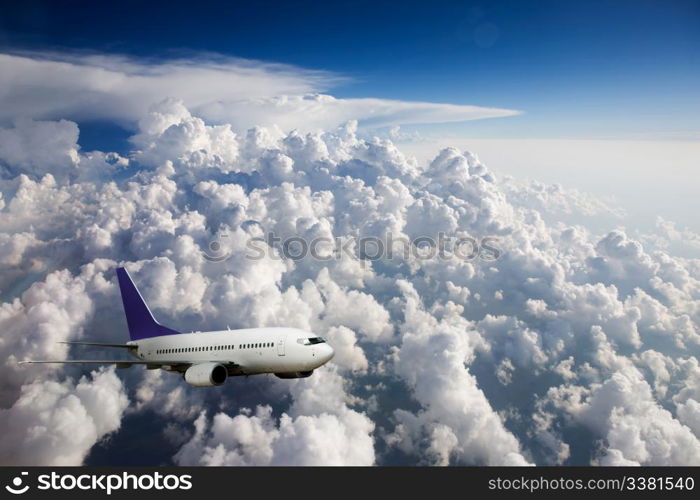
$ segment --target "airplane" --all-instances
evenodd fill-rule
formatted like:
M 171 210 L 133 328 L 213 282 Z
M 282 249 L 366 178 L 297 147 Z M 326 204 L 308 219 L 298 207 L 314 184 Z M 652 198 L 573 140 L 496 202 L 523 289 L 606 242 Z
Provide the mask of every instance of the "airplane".
M 125 268 L 119 267 L 116 271 L 129 332 L 130 340 L 124 344 L 72 341 L 62 342 L 67 344 L 125 349 L 137 360 L 29 360 L 22 363 L 105 364 L 125 368 L 135 365 L 145 365 L 147 369 L 160 369 L 181 374 L 187 384 L 198 387 L 220 386 L 231 376 L 272 373 L 283 379 L 310 377 L 314 370 L 330 361 L 334 355 L 334 351 L 324 338 L 300 329 L 283 327 L 270 327 L 184 333 L 162 325 L 157 322 Z

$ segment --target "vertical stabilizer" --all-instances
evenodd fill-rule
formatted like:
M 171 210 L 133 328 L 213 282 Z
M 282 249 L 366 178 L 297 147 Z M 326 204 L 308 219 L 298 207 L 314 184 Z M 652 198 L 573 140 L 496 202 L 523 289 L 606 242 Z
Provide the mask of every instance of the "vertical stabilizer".
M 116 269 L 120 290 L 131 340 L 138 340 L 153 337 L 181 333 L 177 331 L 159 324 L 154 318 L 151 312 L 125 268 L 121 267 Z

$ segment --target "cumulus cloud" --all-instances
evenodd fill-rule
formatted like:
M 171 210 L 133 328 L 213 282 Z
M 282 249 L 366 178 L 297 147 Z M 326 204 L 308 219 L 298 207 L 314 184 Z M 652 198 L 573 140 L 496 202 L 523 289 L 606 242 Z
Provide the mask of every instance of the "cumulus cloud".
M 30 68 L 59 63 L 56 70 L 92 72 L 97 66 L 133 91 L 135 113 L 107 117 L 134 120 L 133 150 L 127 159 L 105 152 L 81 152 L 76 124 L 62 121 L 18 121 L 0 130 L 0 160 L 4 168 L 0 186 L 0 273 L 2 340 L 2 419 L 16 431 L 0 443 L 3 452 L 46 463 L 79 464 L 94 443 L 118 428 L 128 390 L 136 413 L 154 412 L 167 423 L 163 436 L 179 450 L 172 461 L 183 464 L 382 464 L 399 455 L 404 462 L 420 464 L 698 464 L 700 265 L 650 237 L 641 238 L 619 226 L 621 214 L 587 195 L 555 186 L 501 179 L 473 153 L 445 147 L 424 164 L 406 155 L 388 138 L 361 139 L 356 121 L 311 132 L 284 132 L 287 125 L 241 129 L 222 115 L 216 124 L 201 113 L 208 100 L 154 99 L 134 83 L 135 64 L 108 59 L 59 61 L 18 58 Z M 159 320 L 187 331 L 277 325 L 300 327 L 326 337 L 336 350 L 336 359 L 303 381 L 258 377 L 232 379 L 223 387 L 205 391 L 184 385 L 178 376 L 135 369 L 118 372 L 124 387 L 110 370 L 76 382 L 80 368 L 17 367 L 17 359 L 77 355 L 55 341 L 83 338 L 123 340 L 124 325 L 112 268 L 126 264 Z M 493 238 L 498 258 L 464 257 L 451 252 L 426 257 L 398 250 L 371 260 L 351 251 L 328 260 L 285 258 L 282 241 L 266 238 L 270 232 L 281 238 L 334 239 L 356 252 L 359 237 L 406 239 L 427 236 Z M 79 444 L 57 456 L 41 435 L 32 442 L 28 425 L 44 425 L 59 419 L 68 406 L 82 425 Z M 604 232 L 566 222 L 570 214 L 610 216 Z M 318 85 L 317 74 L 301 78 L 291 68 L 274 68 L 282 74 L 280 85 Z M 144 88 L 171 73 L 172 67 L 158 66 L 145 76 Z M 99 385 L 106 404 L 94 404 L 85 386 Z M 31 418 L 23 416 L 28 403 L 41 401 L 43 410 Z M 212 240 L 220 243 L 221 261 L 208 259 Z M 261 252 L 251 260 L 247 242 L 256 237 Z M 126 96 L 109 88 L 112 109 Z M 269 71 L 253 65 L 246 78 Z M 382 113 L 407 119 L 398 107 Z M 247 99 L 268 99 L 251 91 Z
M 667 410 L 662 408 L 653 397 L 651 390 L 637 369 L 627 366 L 615 372 L 601 384 L 595 384 L 590 391 L 585 391 L 585 398 L 582 402 L 572 399 L 561 403 L 572 414 L 605 438 L 605 448 L 602 459 L 603 463 L 616 460 L 618 465 L 625 462 L 648 465 L 687 464 L 697 464 L 700 460 L 700 441 L 690 428 L 684 425 Z
M 0 440 L 2 465 L 45 465 L 60 466 L 80 464 L 93 445 L 106 435 L 117 430 L 121 424 L 121 418 L 129 403 L 122 384 L 113 369 L 93 372 L 90 378 L 82 377 L 76 384 L 69 380 L 62 383 L 50 380 L 44 381 L 37 380 L 23 386 L 19 400 L 9 409 L 0 409 L 0 420 L 4 429 Z
M 294 401 L 288 413 L 283 413 L 277 420 L 272 414 L 272 407 L 258 405 L 254 411 L 244 408 L 235 416 L 218 412 L 209 423 L 204 413 L 200 415 L 194 423 L 195 430 L 193 436 L 178 452 L 175 458 L 176 462 L 182 465 L 372 465 L 375 459 L 372 434 L 375 425 L 367 416 L 349 408 L 345 401 L 347 397 L 342 385 L 342 380 L 335 372 L 322 372 L 308 380 L 298 381 L 292 389 Z
M 0 163 L 15 169 L 38 175 L 49 173 L 56 175 L 67 174 L 78 167 L 79 159 L 77 142 L 79 133 L 77 125 L 73 122 L 64 120 L 58 122 L 48 121 L 34 121 L 27 119 L 21 119 L 13 127 L 0 129 Z
M 468 322 L 459 315 L 460 307 L 448 302 L 444 315 L 438 322 L 433 315 L 423 311 L 417 294 L 408 283 L 400 282 L 399 286 L 404 290 L 406 303 L 401 346 L 395 353 L 396 373 L 405 379 L 423 409 L 415 415 L 402 410 L 396 413 L 396 419 L 409 429 L 413 446 L 420 445 L 420 435 L 425 432 L 429 443 L 427 453 L 437 457 L 436 463 L 443 464 L 449 463 L 451 458 L 455 458 L 457 463 L 487 465 L 527 465 L 527 460 L 522 456 L 517 438 L 505 429 L 501 420 L 491 407 L 485 395 L 479 388 L 476 380 L 465 365 L 473 360 L 475 350 L 482 340 L 471 328 Z M 406 439 L 405 435 L 390 438 L 395 444 Z M 421 450 L 411 449 L 415 453 Z

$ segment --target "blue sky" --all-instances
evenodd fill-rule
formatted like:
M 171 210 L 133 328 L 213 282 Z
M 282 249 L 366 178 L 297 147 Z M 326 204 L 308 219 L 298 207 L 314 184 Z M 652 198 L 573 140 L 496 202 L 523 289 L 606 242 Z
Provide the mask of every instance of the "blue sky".
M 700 129 L 700 3 L 687 1 L 658 2 L 640 1 L 590 2 L 404 2 L 399 6 L 378 1 L 274 3 L 140 2 L 72 2 L 70 10 L 58 2 L 30 2 L 8 9 L 0 22 L 0 47 L 3 51 L 69 49 L 162 58 L 194 52 L 208 52 L 332 71 L 349 78 L 331 89 L 336 97 L 372 97 L 479 105 L 522 110 L 521 116 L 431 127 L 440 133 L 482 137 L 533 137 L 680 139 L 696 138 Z

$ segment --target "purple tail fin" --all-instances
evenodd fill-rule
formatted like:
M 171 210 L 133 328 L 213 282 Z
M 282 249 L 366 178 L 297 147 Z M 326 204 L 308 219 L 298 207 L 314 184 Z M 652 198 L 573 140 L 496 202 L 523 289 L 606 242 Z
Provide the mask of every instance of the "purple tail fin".
M 181 333 L 160 324 L 156 321 L 125 268 L 120 267 L 116 270 L 124 308 L 131 340 L 138 340 L 153 337 Z

